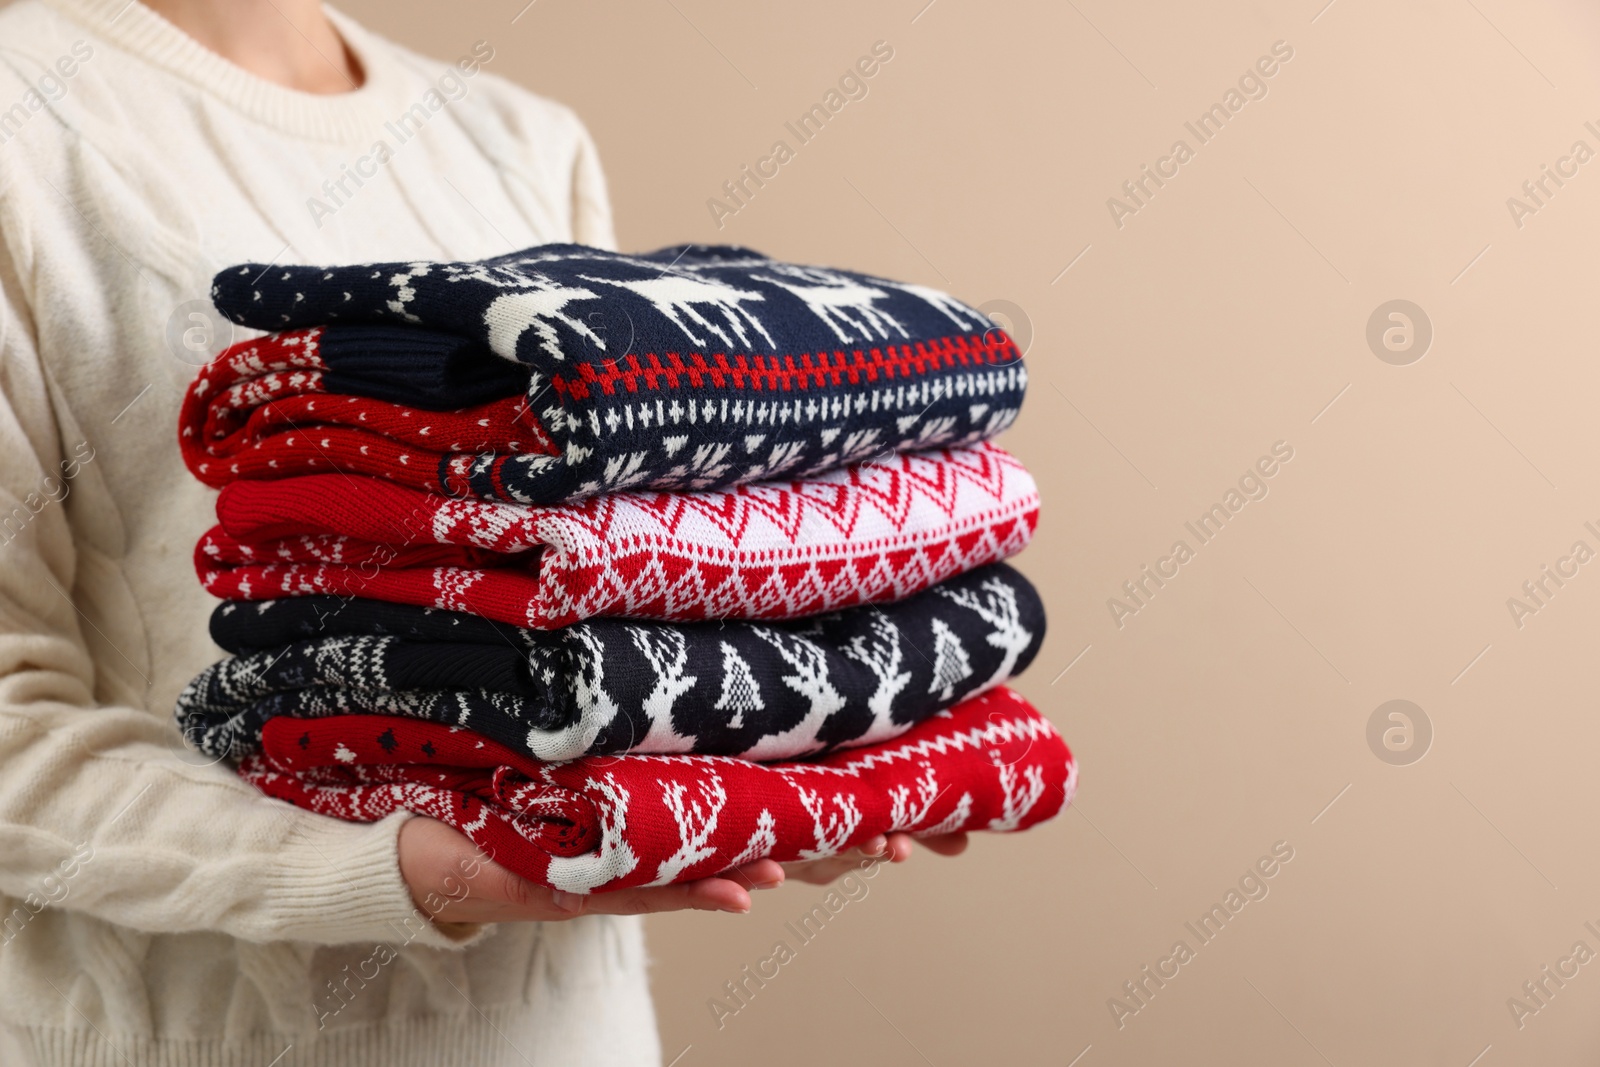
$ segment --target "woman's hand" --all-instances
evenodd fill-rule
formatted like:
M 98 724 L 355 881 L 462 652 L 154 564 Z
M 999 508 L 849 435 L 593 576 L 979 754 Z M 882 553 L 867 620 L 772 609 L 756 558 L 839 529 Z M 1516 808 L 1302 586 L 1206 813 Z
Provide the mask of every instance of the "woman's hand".
M 687 883 L 583 895 L 557 891 L 531 883 L 488 859 L 471 840 L 443 823 L 424 817 L 410 818 L 399 832 L 399 866 L 416 906 L 438 924 L 462 924 L 522 921 L 560 921 L 586 914 L 639 914 L 685 910 L 748 912 L 751 906 L 750 890 L 774 888 L 784 881 L 783 867 L 771 860 L 759 860 L 718 876 Z
M 764 858 L 714 877 L 667 886 L 629 889 L 597 894 L 572 894 L 536 885 L 492 862 L 463 834 L 436 820 L 416 816 L 405 823 L 398 834 L 400 871 L 418 908 L 440 924 L 474 924 L 519 921 L 560 921 L 586 914 L 640 914 L 686 910 L 721 911 L 742 914 L 751 910 L 750 891 L 777 888 L 787 875 L 811 884 L 826 885 L 868 861 L 899 863 L 911 858 L 915 841 L 908 833 L 882 835 L 847 853 L 824 859 L 783 864 Z M 967 834 L 959 833 L 919 839 L 923 846 L 940 856 L 957 856 L 967 847 Z
M 791 877 L 814 885 L 826 885 L 854 869 L 860 869 L 865 861 L 901 863 L 910 858 L 914 850 L 914 842 L 919 842 L 930 851 L 942 856 L 957 856 L 966 849 L 968 841 L 964 832 L 915 839 L 908 833 L 893 833 L 886 836 L 881 835 L 866 843 L 858 849 L 823 859 L 782 864 L 783 870 Z

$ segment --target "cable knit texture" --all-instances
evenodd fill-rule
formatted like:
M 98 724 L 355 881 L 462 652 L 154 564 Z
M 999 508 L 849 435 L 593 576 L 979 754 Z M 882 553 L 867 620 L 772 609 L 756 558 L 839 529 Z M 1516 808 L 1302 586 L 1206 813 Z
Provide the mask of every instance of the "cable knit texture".
M 284 263 L 477 258 L 540 242 L 612 242 L 602 179 L 590 139 L 571 113 L 495 78 L 493 55 L 478 54 L 470 77 L 454 61 L 420 58 L 337 19 L 368 77 L 360 90 L 323 98 L 272 86 L 213 55 L 139 4 L 116 0 L 22 0 L 0 12 L 0 439 L 0 811 L 0 1062 L 12 1064 L 265 1067 L 269 1064 L 652 1064 L 659 1060 L 637 924 L 628 920 L 498 928 L 457 941 L 418 919 L 395 863 L 399 816 L 367 825 L 336 822 L 264 798 L 227 769 L 185 747 L 169 716 L 181 687 L 219 654 L 205 630 L 214 602 L 193 582 L 189 547 L 211 522 L 213 494 L 190 477 L 172 436 L 183 392 L 206 357 L 185 344 L 217 269 L 254 258 Z M 394 152 L 379 174 L 323 214 L 307 202 L 386 136 Z M 384 128 L 420 104 L 426 122 L 401 144 Z M 459 90 L 431 111 L 423 101 L 448 71 Z M 329 982 L 356 973 L 347 1001 L 326 1002 Z M 367 965 L 380 942 L 398 953 L 385 967 Z

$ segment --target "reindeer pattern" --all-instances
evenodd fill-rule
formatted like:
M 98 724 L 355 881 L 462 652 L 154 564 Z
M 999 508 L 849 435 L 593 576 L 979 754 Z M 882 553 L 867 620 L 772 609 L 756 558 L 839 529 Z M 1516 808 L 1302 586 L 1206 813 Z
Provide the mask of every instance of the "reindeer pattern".
M 669 627 L 619 622 L 588 622 L 576 628 L 585 634 L 585 667 L 572 718 L 585 723 L 605 722 L 603 727 L 585 728 L 586 752 L 716 753 L 754 760 L 788 759 L 889 740 L 936 712 L 995 687 L 1024 668 L 1042 640 L 1045 618 L 1036 592 L 1016 570 L 1000 563 L 959 577 L 898 604 L 868 606 L 782 624 L 734 623 Z M 941 671 L 948 657 L 959 657 L 964 670 L 957 677 Z
M 226 271 L 216 279 L 215 300 L 235 322 L 267 329 L 320 326 L 345 330 L 376 321 L 467 335 L 493 354 L 529 367 L 528 400 L 554 447 L 453 457 L 457 476 L 483 498 L 542 504 L 638 486 L 692 491 L 775 477 L 789 471 L 821 472 L 882 451 L 903 451 L 984 441 L 1008 427 L 1020 408 L 1027 381 L 1018 350 L 982 313 L 937 288 L 832 268 L 785 263 L 742 249 L 689 246 L 627 256 L 573 245 L 551 245 L 479 262 L 375 264 L 357 267 Z M 877 438 L 863 452 L 863 432 Z
M 1036 592 L 1012 567 L 1000 563 L 963 575 L 898 603 L 866 606 L 784 623 L 736 622 L 676 626 L 623 619 L 593 619 L 550 634 L 521 630 L 526 667 L 505 677 L 524 688 L 489 689 L 473 666 L 481 656 L 455 657 L 456 644 L 422 642 L 433 617 L 424 609 L 410 609 L 419 637 L 331 636 L 236 656 L 203 671 L 178 698 L 178 723 L 186 738 L 208 754 L 232 758 L 253 751 L 265 722 L 279 716 L 317 718 L 358 710 L 470 728 L 543 761 L 622 753 L 729 755 L 750 759 L 788 759 L 890 740 L 942 709 L 992 688 L 1025 668 L 1043 639 L 1045 614 Z M 503 644 L 488 649 L 502 659 L 518 655 Z M 406 688 L 420 675 L 439 688 Z
M 484 751 L 471 735 L 433 724 L 411 724 L 380 716 L 350 716 L 315 725 L 282 720 L 267 732 L 267 752 L 246 759 L 240 773 L 268 793 L 340 818 L 371 822 L 401 809 L 438 818 L 461 830 L 496 861 L 536 883 L 576 894 L 684 882 L 723 872 L 758 858 L 805 861 L 839 855 L 882 833 L 934 834 L 973 830 L 1017 832 L 1056 815 L 1070 802 L 1077 783 L 1076 762 L 1053 726 L 1016 693 L 1002 688 L 963 703 L 896 739 L 812 761 L 766 764 L 722 757 L 630 756 L 535 764 L 502 749 Z M 439 754 L 441 764 L 407 762 L 418 749 Z

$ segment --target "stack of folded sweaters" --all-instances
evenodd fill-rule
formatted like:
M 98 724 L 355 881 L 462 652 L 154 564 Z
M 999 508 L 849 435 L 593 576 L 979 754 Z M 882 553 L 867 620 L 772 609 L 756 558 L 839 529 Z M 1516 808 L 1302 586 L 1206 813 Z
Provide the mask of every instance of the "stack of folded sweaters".
M 453 824 L 504 866 L 542 885 L 578 893 L 695 880 L 762 857 L 784 861 L 833 855 L 882 834 L 1024 829 L 1063 810 L 1077 785 L 1074 758 L 1048 721 L 1002 684 L 1032 661 L 1044 634 L 1044 609 L 1029 582 L 1001 561 L 1027 544 L 1038 517 L 1035 485 L 1015 459 L 986 441 L 1015 420 L 1026 379 L 1015 344 L 975 311 L 932 289 L 777 261 L 743 249 L 688 246 L 636 257 L 554 244 L 479 263 L 398 263 L 331 268 L 242 265 L 218 274 L 212 299 L 228 319 L 269 334 L 231 347 L 200 372 L 184 400 L 179 441 L 192 473 L 220 491 L 216 525 L 195 549 L 201 581 L 220 598 L 211 634 L 232 656 L 205 670 L 181 695 L 177 715 L 186 738 L 207 753 L 240 761 L 240 773 L 268 794 L 341 819 L 374 820 L 404 809 Z

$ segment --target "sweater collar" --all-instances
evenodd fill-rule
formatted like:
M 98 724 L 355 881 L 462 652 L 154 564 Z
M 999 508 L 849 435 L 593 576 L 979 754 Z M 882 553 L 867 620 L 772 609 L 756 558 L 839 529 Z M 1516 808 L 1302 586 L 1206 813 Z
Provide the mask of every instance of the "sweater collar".
M 354 141 L 368 139 L 374 129 L 406 108 L 407 74 L 390 47 L 338 11 L 327 9 L 331 20 L 367 76 L 361 88 L 340 94 L 313 94 L 281 86 L 251 73 L 208 49 L 138 0 L 43 0 L 121 49 L 195 86 L 252 119 L 296 137 L 325 141 Z

